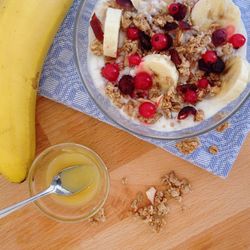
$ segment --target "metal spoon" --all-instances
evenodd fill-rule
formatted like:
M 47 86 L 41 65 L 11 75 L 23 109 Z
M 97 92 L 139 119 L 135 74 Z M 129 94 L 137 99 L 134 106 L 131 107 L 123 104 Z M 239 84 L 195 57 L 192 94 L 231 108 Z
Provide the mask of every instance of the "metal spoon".
M 79 166 L 75 165 L 77 166 L 72 166 L 65 169 L 58 173 L 53 179 L 51 184 L 47 189 L 40 193 L 32 197 L 13 205 L 4 209 L 0 210 L 0 218 L 2 218 L 19 209 L 30 203 L 50 194 L 57 194 L 63 196 L 69 196 L 77 193 L 81 191 L 87 187 L 89 185 L 84 185 L 78 190 L 74 190 L 74 192 L 73 192 L 69 190 L 64 187 L 62 181 L 61 182 L 62 175 L 69 171 L 72 171 L 72 169 L 81 167 L 83 166 Z

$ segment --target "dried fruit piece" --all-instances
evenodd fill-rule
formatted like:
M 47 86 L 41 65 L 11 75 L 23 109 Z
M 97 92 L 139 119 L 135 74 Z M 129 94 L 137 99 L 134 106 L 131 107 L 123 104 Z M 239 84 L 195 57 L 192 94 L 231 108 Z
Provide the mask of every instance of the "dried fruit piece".
M 198 61 L 198 65 L 199 69 L 207 73 L 211 73 L 212 71 L 212 69 L 211 64 L 207 64 L 204 60 L 205 59 L 201 59 Z
M 244 36 L 241 34 L 237 34 L 233 35 L 229 40 L 229 44 L 230 43 L 233 45 L 234 49 L 238 49 L 244 46 L 246 42 L 246 40 L 245 36 Z
M 141 90 L 149 90 L 152 86 L 153 82 L 152 78 L 150 74 L 146 72 L 139 72 L 135 77 L 135 88 Z
M 139 37 L 140 47 L 142 50 L 148 51 L 152 49 L 151 39 L 150 36 L 149 36 L 144 32 L 140 31 L 139 33 Z
M 134 8 L 133 7 L 133 5 L 131 1 L 129 0 L 116 0 L 116 3 L 122 7 L 126 9 Z
M 139 38 L 139 32 L 140 32 L 138 28 L 134 27 L 129 27 L 127 30 L 127 35 L 128 39 L 133 40 L 131 41 L 138 40 Z
M 113 82 L 117 80 L 119 76 L 119 68 L 118 64 L 114 63 L 108 63 L 102 68 L 101 72 L 103 77 L 105 78 L 109 81 Z
M 118 87 L 120 90 L 122 94 L 127 95 L 128 95 L 132 94 L 135 88 L 134 84 L 134 80 L 132 76 L 128 75 L 124 75 L 119 81 Z
M 150 102 L 146 102 L 142 103 L 139 107 L 139 114 L 145 118 L 150 118 L 154 117 L 154 116 L 156 113 L 156 105 Z
M 187 106 L 182 109 L 181 110 L 178 115 L 178 119 L 181 120 L 187 119 L 186 118 L 190 115 L 194 115 L 194 117 L 197 113 L 197 111 L 194 107 L 190 106 Z
M 170 49 L 169 51 L 171 58 L 171 59 L 174 63 L 176 65 L 181 65 L 182 63 L 182 61 L 179 55 L 179 54 L 176 49 Z
M 90 22 L 91 27 L 95 35 L 96 39 L 100 41 L 101 42 L 103 42 L 104 36 L 104 35 L 101 22 L 100 21 L 97 17 L 95 13 L 94 13 Z
M 164 30 L 168 31 L 172 31 L 177 29 L 179 26 L 176 22 L 167 22 L 164 27 Z
M 184 31 L 192 29 L 191 28 L 191 26 L 188 22 L 184 21 L 180 21 L 179 24 L 179 28 Z
M 219 29 L 215 31 L 214 31 L 212 35 L 212 41 L 213 43 L 216 47 L 226 44 L 226 43 L 228 39 L 228 34 L 226 30 L 227 29 Z
M 218 57 L 217 61 L 213 64 L 212 65 L 212 72 L 215 73 L 219 74 L 222 73 L 225 69 L 225 65 L 224 61 L 220 58 Z
M 181 95 L 185 94 L 188 90 L 197 91 L 198 89 L 196 85 L 194 84 L 181 84 L 183 85 L 178 85 L 176 89 L 177 89 L 177 92 Z

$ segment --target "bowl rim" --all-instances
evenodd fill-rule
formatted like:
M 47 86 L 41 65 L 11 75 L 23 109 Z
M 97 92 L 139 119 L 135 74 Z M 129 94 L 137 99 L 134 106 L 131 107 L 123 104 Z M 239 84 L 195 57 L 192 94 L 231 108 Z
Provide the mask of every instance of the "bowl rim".
M 215 122 L 211 125 L 203 129 L 198 132 L 194 132 L 189 134 L 184 135 L 167 137 L 163 137 L 156 135 L 140 134 L 142 133 L 137 132 L 130 128 L 128 128 L 121 123 L 117 121 L 112 117 L 109 115 L 105 108 L 104 108 L 97 102 L 92 94 L 92 93 L 85 81 L 86 80 L 81 73 L 80 66 L 80 62 L 78 53 L 77 48 L 77 28 L 79 23 L 80 25 L 80 17 L 82 9 L 84 9 L 87 4 L 87 0 L 86 0 L 81 2 L 81 3 L 78 7 L 78 11 L 75 19 L 74 26 L 73 37 L 73 41 L 74 61 L 75 61 L 80 78 L 85 87 L 85 88 L 93 101 L 97 106 L 102 113 L 114 122 L 115 125 L 124 130 L 128 132 L 136 135 L 140 137 L 145 137 L 149 139 L 159 139 L 167 141 L 178 140 L 195 137 L 205 134 L 213 130 L 219 126 L 224 123 L 234 115 L 244 104 L 250 97 L 250 90 L 249 92 L 236 106 L 232 112 L 226 114 L 224 118 L 220 120 Z M 217 113 L 218 115 L 218 112 L 223 111 L 221 110 L 214 114 L 214 117 Z M 228 104 L 228 105 L 233 102 L 233 101 Z M 212 117 L 208 118 L 211 119 Z
M 102 159 L 95 151 L 88 147 L 83 145 L 71 142 L 66 142 L 68 143 L 62 143 L 53 145 L 47 148 L 37 155 L 34 161 L 33 161 L 28 173 L 28 179 L 29 195 L 32 196 L 34 195 L 32 191 L 32 175 L 36 167 L 35 167 L 37 163 L 41 158 L 42 157 L 47 154 L 52 150 L 56 148 L 62 147 L 62 148 L 70 146 L 75 146 L 85 150 L 87 150 L 93 154 L 100 161 L 101 165 L 101 169 L 103 169 L 105 175 L 106 183 L 106 191 L 100 204 L 97 206 L 89 213 L 86 216 L 80 217 L 73 219 L 64 218 L 56 215 L 45 210 L 39 203 L 39 201 L 34 201 L 35 204 L 39 209 L 44 214 L 51 219 L 52 219 L 58 222 L 73 223 L 85 221 L 97 214 L 104 205 L 107 200 L 108 196 L 110 192 L 110 177 L 109 172 L 106 165 Z

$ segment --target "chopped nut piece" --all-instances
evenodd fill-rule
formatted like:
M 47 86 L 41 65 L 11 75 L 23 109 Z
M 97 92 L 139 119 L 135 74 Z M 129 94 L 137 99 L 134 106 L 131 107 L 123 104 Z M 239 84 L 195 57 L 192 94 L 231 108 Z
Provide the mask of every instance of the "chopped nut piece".
M 229 122 L 226 122 L 222 124 L 216 128 L 216 131 L 219 132 L 223 132 L 230 127 L 230 126 Z
M 146 193 L 148 200 L 152 203 L 150 204 L 154 204 L 155 197 L 157 190 L 153 187 L 150 188 L 150 189 L 146 191 Z
M 102 208 L 99 210 L 100 211 L 88 220 L 92 223 L 94 223 L 105 222 L 106 220 L 106 218 L 104 208 Z
M 204 111 L 199 109 L 198 111 L 197 109 L 197 112 L 194 118 L 195 121 L 199 122 L 204 120 Z
M 219 151 L 217 146 L 214 145 L 209 147 L 209 152 L 214 155 L 218 154 Z
M 200 142 L 198 138 L 190 138 L 192 139 L 188 139 L 178 142 L 176 145 L 176 146 L 180 152 L 186 155 L 189 154 L 193 153 L 200 145 Z
M 110 98 L 114 105 L 120 108 L 121 108 L 123 104 L 122 103 L 122 97 L 120 92 L 118 88 L 119 87 L 114 86 L 112 83 L 108 83 L 105 88 L 105 92 L 108 97 Z
M 153 17 L 153 23 L 158 26 L 160 27 L 164 27 L 168 21 L 169 23 L 170 21 L 170 23 L 174 21 L 174 18 L 172 16 L 165 12 L 166 13 L 161 12 L 163 13 L 160 12 L 160 13 Z
M 151 33 L 151 29 L 150 25 L 147 20 L 146 17 L 142 14 L 140 14 L 136 16 L 133 20 L 134 25 L 140 30 L 145 32 L 146 33 L 150 35 Z
M 103 44 L 99 41 L 96 39 L 92 41 L 91 46 L 91 51 L 92 51 L 94 55 L 101 56 L 103 55 Z

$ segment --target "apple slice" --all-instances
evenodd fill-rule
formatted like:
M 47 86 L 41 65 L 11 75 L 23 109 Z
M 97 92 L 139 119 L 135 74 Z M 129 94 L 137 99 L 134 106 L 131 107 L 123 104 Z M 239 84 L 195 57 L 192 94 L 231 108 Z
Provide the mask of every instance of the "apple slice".
M 100 21 L 97 17 L 95 13 L 94 13 L 90 22 L 90 24 L 97 40 L 100 40 L 98 41 L 103 42 L 104 36 L 103 30 L 102 29 L 102 25 Z
M 134 8 L 138 10 L 140 5 L 141 0 L 131 0 L 132 4 L 133 4 Z
M 118 9 L 108 8 L 107 10 L 105 23 L 104 32 L 104 41 L 103 45 L 104 55 L 110 57 L 115 58 L 117 57 L 117 53 L 119 38 L 120 25 L 121 21 L 122 14 L 122 10 Z

